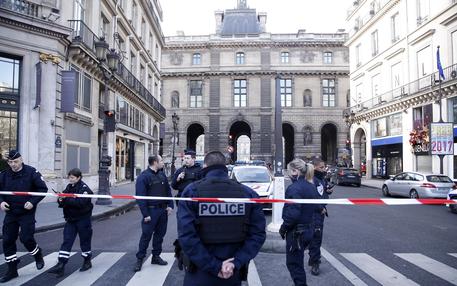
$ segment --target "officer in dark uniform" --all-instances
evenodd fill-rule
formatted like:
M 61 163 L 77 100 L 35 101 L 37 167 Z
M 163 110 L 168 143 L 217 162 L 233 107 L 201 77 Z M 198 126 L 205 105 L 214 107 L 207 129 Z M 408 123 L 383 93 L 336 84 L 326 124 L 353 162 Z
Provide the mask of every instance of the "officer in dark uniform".
M 18 237 L 30 254 L 34 256 L 38 271 L 44 267 L 44 262 L 42 252 L 34 238 L 35 226 L 35 216 L 37 205 L 44 197 L 42 196 L 0 196 L 0 208 L 6 213 L 3 225 L 3 248 L 6 262 L 8 266 L 8 270 L 4 276 L 0 279 L 1 284 L 18 276 L 17 267 L 19 260 L 16 254 L 16 241 Z M 47 192 L 47 187 L 41 174 L 33 167 L 24 164 L 20 153 L 15 150 L 11 150 L 7 157 L 9 168 L 0 174 L 0 190 L 4 191 Z
M 316 210 L 316 206 L 311 204 L 284 204 L 282 217 L 284 221 L 279 230 L 281 237 L 286 239 L 286 265 L 296 286 L 302 286 L 306 285 L 306 273 L 304 267 L 304 251 L 311 241 L 314 231 L 312 225 L 313 214 Z M 295 159 L 288 164 L 288 170 L 293 183 L 287 189 L 285 195 L 285 199 L 317 199 L 314 183 L 313 184 L 314 169 L 312 164 L 308 164 L 300 159 Z
M 63 209 L 64 217 L 66 221 L 63 233 L 64 239 L 59 252 L 58 263 L 47 272 L 58 275 L 56 276 L 61 278 L 64 274 L 64 268 L 70 256 L 71 249 L 77 234 L 79 235 L 81 250 L 81 254 L 84 260 L 80 271 L 86 271 L 92 267 L 91 260 L 91 249 L 92 227 L 91 217 L 92 215 L 93 205 L 90 198 L 83 198 L 59 197 L 58 200 L 59 207 Z M 63 193 L 70 194 L 94 194 L 91 190 L 82 180 L 82 174 L 79 168 L 73 168 L 68 174 L 69 183 Z
M 191 150 L 186 150 L 183 159 L 184 166 L 178 169 L 175 173 L 172 180 L 171 187 L 178 191 L 177 197 L 181 197 L 182 193 L 186 186 L 195 181 L 198 180 L 198 175 L 201 169 L 201 165 L 195 162 L 196 156 L 195 151 Z
M 320 264 L 321 253 L 320 249 L 322 242 L 323 234 L 324 220 L 325 216 L 328 216 L 326 206 L 327 205 L 323 204 L 318 207 L 313 215 L 314 235 L 312 240 L 309 246 L 309 256 L 308 265 L 311 266 L 311 273 L 317 276 L 320 272 L 319 268 Z M 325 177 L 326 174 L 325 169 L 325 162 L 319 158 L 313 159 L 314 171 L 314 176 L 313 180 L 316 187 L 316 194 L 319 199 L 328 199 L 330 194 L 333 192 L 332 186 L 328 183 Z
M 136 200 L 142 215 L 141 225 L 142 227 L 142 233 L 139 244 L 139 249 L 136 255 L 137 259 L 134 270 L 135 272 L 141 270 L 148 246 L 152 236 L 153 236 L 151 264 L 165 265 L 169 264 L 160 257 L 162 250 L 162 242 L 167 230 L 168 217 L 171 213 L 174 206 L 172 200 Z M 163 167 L 163 158 L 159 155 L 153 155 L 148 158 L 149 167 L 138 176 L 136 183 L 136 195 L 141 196 L 172 197 L 171 190 L 167 179 L 165 175 L 161 170 Z
M 246 279 L 249 261 L 256 256 L 265 240 L 266 236 L 265 227 L 266 223 L 261 204 L 229 203 L 198 202 L 179 201 L 178 216 L 178 237 L 183 253 L 183 260 L 186 271 L 183 285 L 196 286 L 208 286 L 241 285 L 241 281 Z M 184 191 L 182 197 L 209 197 L 258 198 L 257 194 L 251 189 L 228 178 L 228 171 L 225 165 L 225 157 L 220 151 L 208 152 L 204 160 L 203 179 L 190 184 Z

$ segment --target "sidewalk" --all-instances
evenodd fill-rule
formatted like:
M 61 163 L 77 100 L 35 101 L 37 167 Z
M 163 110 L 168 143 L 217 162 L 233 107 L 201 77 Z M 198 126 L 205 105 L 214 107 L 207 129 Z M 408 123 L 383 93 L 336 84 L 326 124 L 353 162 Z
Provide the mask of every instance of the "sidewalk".
M 378 189 L 382 189 L 382 186 L 385 180 L 386 179 L 367 179 L 364 177 L 362 177 L 362 179 L 361 184 L 366 187 Z
M 62 209 L 58 207 L 56 199 L 52 202 L 49 198 L 39 203 L 36 214 L 36 232 L 42 232 L 63 227 L 65 222 Z M 111 205 L 99 205 L 95 204 L 96 200 L 93 198 L 92 202 L 94 205 L 92 219 L 98 219 L 115 215 L 126 211 L 133 207 L 136 204 L 136 200 L 120 199 L 113 199 Z M 114 195 L 120 194 L 131 195 L 135 195 L 135 184 L 133 182 L 115 186 L 110 188 L 110 193 Z M 5 215 L 4 212 L 0 212 L 0 219 L 2 222 Z M 0 234 L 0 239 L 3 237 Z

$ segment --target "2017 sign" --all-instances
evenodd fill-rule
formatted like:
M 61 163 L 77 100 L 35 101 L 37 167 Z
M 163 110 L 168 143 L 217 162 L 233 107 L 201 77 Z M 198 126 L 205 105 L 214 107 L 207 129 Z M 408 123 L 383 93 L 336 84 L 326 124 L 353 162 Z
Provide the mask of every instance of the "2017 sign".
M 431 123 L 430 141 L 431 147 L 431 155 L 454 155 L 454 146 L 453 127 L 453 123 Z

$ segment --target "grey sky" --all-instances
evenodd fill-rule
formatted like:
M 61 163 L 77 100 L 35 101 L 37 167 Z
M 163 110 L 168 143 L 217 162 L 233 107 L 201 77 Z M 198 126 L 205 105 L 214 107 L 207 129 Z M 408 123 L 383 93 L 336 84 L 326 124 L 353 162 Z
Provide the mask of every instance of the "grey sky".
M 248 7 L 257 9 L 257 12 L 267 12 L 267 31 L 273 33 L 294 33 L 301 29 L 305 29 L 309 32 L 335 32 L 340 28 L 345 28 L 345 24 L 346 10 L 351 6 L 352 0 L 283 0 L 279 1 L 269 0 L 247 0 Z M 213 34 L 215 30 L 214 11 L 219 10 L 231 9 L 236 7 L 237 0 L 162 0 L 160 1 L 164 14 L 164 20 L 162 24 L 162 28 L 165 36 L 175 35 L 177 30 L 183 30 L 186 35 L 200 35 Z

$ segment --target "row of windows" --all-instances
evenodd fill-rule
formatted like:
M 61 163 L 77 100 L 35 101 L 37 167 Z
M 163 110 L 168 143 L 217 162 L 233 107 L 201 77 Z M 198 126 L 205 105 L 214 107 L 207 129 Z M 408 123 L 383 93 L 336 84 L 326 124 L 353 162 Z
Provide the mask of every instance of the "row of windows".
M 116 120 L 122 124 L 148 134 L 152 136 L 153 134 L 152 122 L 153 122 L 152 118 L 148 116 L 143 112 L 136 107 L 131 104 L 120 97 L 116 97 Z M 146 117 L 148 121 L 148 128 L 147 133 L 145 128 L 146 124 Z
M 233 107 L 247 107 L 248 90 L 247 85 L 247 79 L 235 79 L 233 82 Z M 203 84 L 202 80 L 191 80 L 189 83 L 189 106 L 192 108 L 199 108 L 203 106 Z M 336 100 L 335 79 L 322 79 L 322 106 L 327 107 L 336 107 Z M 280 82 L 281 106 L 286 107 L 292 107 L 293 84 L 292 79 L 281 79 Z M 305 107 L 312 106 L 312 95 L 311 90 L 306 89 L 303 94 L 303 104 Z M 176 90 L 171 93 L 171 108 L 179 108 L 179 94 Z
M 235 63 L 238 65 L 245 64 L 246 57 L 244 52 L 237 52 L 235 55 Z M 324 52 L 323 55 L 323 60 L 324 64 L 331 64 L 333 61 L 333 53 L 331 52 Z M 280 56 L 281 63 L 290 63 L 290 53 L 288 52 L 282 52 L 281 51 Z M 202 57 L 200 53 L 194 53 L 192 57 L 192 64 L 195 65 L 200 65 L 201 63 Z

